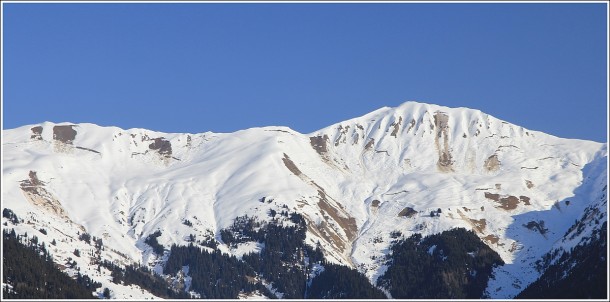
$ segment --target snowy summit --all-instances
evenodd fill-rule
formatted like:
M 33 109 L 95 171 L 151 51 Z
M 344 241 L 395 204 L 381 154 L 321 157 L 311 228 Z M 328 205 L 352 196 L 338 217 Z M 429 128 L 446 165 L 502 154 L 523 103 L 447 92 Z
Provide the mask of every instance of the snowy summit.
M 344 265 L 359 272 L 388 295 L 391 291 L 376 283 L 391 264 L 386 259 L 397 236 L 406 238 L 413 234 L 431 235 L 459 227 L 472 230 L 481 241 L 499 255 L 505 264 L 495 267 L 483 295 L 492 298 L 513 298 L 543 274 L 535 263 L 554 250 L 565 251 L 586 241 L 607 219 L 607 143 L 560 138 L 511 124 L 477 110 L 408 102 L 394 108 L 385 107 L 360 117 L 338 123 L 308 134 L 299 133 L 286 127 L 253 128 L 230 133 L 163 133 L 140 129 L 124 129 L 86 124 L 44 122 L 3 131 L 2 203 L 24 222 L 15 224 L 5 217 L 2 222 L 20 234 L 34 234 L 50 248 L 54 262 L 63 264 L 72 259 L 83 273 L 102 284 L 96 294 L 109 287 L 114 299 L 159 297 L 135 284 L 127 285 L 113 282 L 110 271 L 90 264 L 95 257 L 93 245 L 78 239 L 83 232 L 102 239 L 105 247 L 98 256 L 120 266 L 139 263 L 168 278 L 178 280 L 178 276 L 164 272 L 164 266 L 170 256 L 170 245 L 187 246 L 196 238 L 217 242 L 201 249 L 236 256 L 238 260 L 250 253 L 261 253 L 270 245 L 254 240 L 231 245 L 223 240 L 222 232 L 233 225 L 237 217 L 246 216 L 269 222 L 276 216 L 269 213 L 295 212 L 302 216 L 306 226 L 305 245 L 319 247 L 328 262 Z M 251 280 L 260 280 L 278 297 L 283 293 L 260 273 Z M 310 264 L 310 279 L 328 270 L 318 264 Z M 242 293 L 241 298 L 266 298 L 261 292 Z M 162 253 L 156 253 L 149 239 L 154 238 L 164 249 Z M 433 246 L 423 252 L 431 256 L 439 252 L 441 247 Z M 284 226 L 299 225 L 290 219 L 278 220 Z M 570 228 L 579 220 L 584 225 L 577 231 Z M 186 287 L 193 296 L 206 295 Z M 75 248 L 81 251 L 81 257 L 73 257 Z M 178 273 L 188 277 L 189 268 Z

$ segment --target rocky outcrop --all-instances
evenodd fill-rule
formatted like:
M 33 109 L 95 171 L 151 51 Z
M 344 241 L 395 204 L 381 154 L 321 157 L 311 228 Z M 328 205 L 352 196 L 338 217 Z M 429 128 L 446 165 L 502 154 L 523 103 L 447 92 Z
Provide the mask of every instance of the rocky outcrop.
M 167 158 L 171 158 L 172 156 L 172 147 L 170 142 L 163 137 L 161 137 L 153 139 L 153 143 L 149 144 L 149 149 L 157 151 L 157 153 L 163 157 Z
M 75 138 L 76 138 L 77 133 L 78 132 L 72 128 L 76 126 L 74 125 L 58 125 L 53 127 L 53 139 L 59 142 L 66 144 L 72 145 Z
M 328 152 L 327 145 L 328 140 L 329 142 L 329 138 L 326 134 L 322 136 L 318 136 L 310 137 L 310 143 L 311 145 L 317 153 L 323 156 Z
M 487 171 L 492 172 L 498 171 L 500 167 L 500 162 L 498 158 L 497 154 L 493 154 L 486 159 L 484 163 L 484 167 Z
M 400 217 L 404 217 L 409 218 L 417 214 L 417 211 L 410 207 L 406 207 L 398 213 L 399 218 Z
M 43 139 L 42 136 L 43 127 L 41 126 L 36 126 L 31 128 L 32 133 L 30 137 L 33 140 L 41 140 Z
M 39 179 L 36 171 L 30 171 L 27 179 L 21 181 L 20 187 L 26 199 L 27 200 L 34 205 L 43 209 L 48 212 L 61 218 L 69 220 L 68 216 L 58 200 L 54 195 L 47 191 L 45 187 L 46 183 Z
M 435 143 L 436 148 L 438 153 L 438 159 L 437 166 L 440 171 L 445 172 L 449 172 L 453 171 L 453 163 L 452 156 L 450 151 L 449 142 L 448 126 L 449 116 L 442 112 L 437 111 L 434 115 L 434 127 L 436 128 Z

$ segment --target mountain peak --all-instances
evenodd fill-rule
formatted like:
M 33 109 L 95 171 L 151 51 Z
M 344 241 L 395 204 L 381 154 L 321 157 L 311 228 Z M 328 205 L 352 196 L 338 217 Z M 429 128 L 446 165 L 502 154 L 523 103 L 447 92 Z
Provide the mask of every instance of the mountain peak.
M 54 238 L 58 243 L 53 257 L 58 264 L 74 260 L 74 248 L 90 251 L 90 245 L 73 239 L 85 232 L 103 240 L 106 249 L 100 252 L 103 259 L 118 263 L 138 263 L 162 273 L 164 256 L 155 252 L 150 244 L 164 247 L 189 245 L 195 238 L 208 243 L 204 248 L 240 257 L 250 253 L 260 253 L 265 247 L 245 236 L 239 244 L 231 245 L 223 241 L 223 235 L 241 217 L 255 218 L 266 223 L 303 224 L 303 241 L 312 247 L 319 247 L 325 260 L 356 268 L 374 284 L 387 267 L 386 255 L 395 239 L 413 234 L 432 235 L 458 226 L 471 230 L 508 264 L 494 271 L 497 279 L 490 281 L 488 291 L 493 298 L 511 298 L 520 291 L 511 284 L 529 284 L 539 275 L 534 264 L 559 241 L 588 206 L 593 211 L 605 211 L 605 207 L 591 207 L 591 196 L 605 198 L 607 144 L 558 138 L 514 125 L 473 109 L 453 108 L 415 102 L 406 102 L 396 107 L 384 107 L 363 116 L 338 123 L 306 135 L 285 127 L 252 128 L 232 133 L 170 133 L 81 124 L 47 122 L 3 131 L 3 206 L 30 223 L 14 227 L 20 234 L 46 231 L 39 239 L 49 246 Z M 129 288 L 111 282 L 109 275 L 95 270 L 90 253 L 82 253 L 77 260 L 82 270 L 116 291 L 119 298 L 128 298 Z

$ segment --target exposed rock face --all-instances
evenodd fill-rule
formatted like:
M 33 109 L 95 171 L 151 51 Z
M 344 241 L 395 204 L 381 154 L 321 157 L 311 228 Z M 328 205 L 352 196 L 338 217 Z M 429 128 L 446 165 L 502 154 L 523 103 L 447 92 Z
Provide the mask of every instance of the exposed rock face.
M 76 137 L 77 131 L 72 128 L 76 125 L 59 125 L 53 127 L 53 139 L 62 143 L 71 145 Z
M 487 127 L 481 112 L 422 106 L 413 109 L 384 110 L 307 134 L 268 128 L 248 130 L 234 134 L 164 134 L 143 129 L 120 130 L 87 124 L 55 127 L 52 123 L 37 124 L 4 131 L 11 140 L 4 145 L 8 167 L 3 176 L 9 194 L 3 193 L 3 202 L 21 214 L 32 212 L 40 219 L 40 223 L 24 226 L 20 230 L 50 229 L 49 224 L 57 222 L 59 229 L 72 230 L 63 223 L 61 206 L 74 221 L 82 222 L 109 247 L 126 252 L 125 261 L 140 261 L 150 269 L 159 259 L 142 242 L 145 236 L 160 228 L 164 233 L 158 242 L 166 246 L 193 242 L 191 235 L 213 243 L 217 234 L 237 216 L 247 215 L 269 222 L 295 211 L 306 221 L 307 245 L 319 246 L 327 260 L 356 268 L 373 282 L 383 271 L 393 231 L 408 235 L 415 233 L 431 234 L 455 227 L 469 228 L 507 259 L 514 260 L 508 270 L 496 270 L 498 278 L 489 288 L 490 298 L 510 298 L 517 280 L 522 287 L 532 280 L 522 279 L 535 260 L 565 233 L 568 221 L 572 221 L 589 201 L 589 191 L 597 189 L 597 182 L 608 170 L 592 160 L 605 161 L 607 147 L 582 141 L 558 140 L 537 132 L 540 139 L 529 138 L 521 128 L 503 124 L 491 117 L 492 128 Z M 217 247 L 238 256 L 244 251 L 263 252 L 265 247 L 247 241 L 238 249 L 224 248 L 219 240 Z M 70 156 L 53 153 L 53 143 L 73 152 Z M 76 247 L 61 243 L 56 247 L 67 256 Z M 552 200 L 558 200 L 562 212 L 551 209 Z M 544 227 L 549 240 L 542 238 Z M 114 256 L 101 259 L 115 260 Z
M 335 146 L 337 146 L 342 143 L 345 143 L 346 141 L 347 135 L 346 135 L 350 128 L 350 126 L 343 127 L 342 125 L 339 125 L 338 129 L 339 131 L 339 135 L 336 139 L 335 142 Z
M 499 194 L 490 193 L 488 192 L 484 192 L 485 199 L 486 198 L 492 200 L 500 204 L 496 207 L 506 210 L 511 210 L 516 209 L 518 204 L 522 201 L 523 202 L 527 205 L 529 205 L 529 201 L 530 199 L 526 196 L 521 196 L 521 198 L 514 196 L 509 195 L 509 196 L 502 197 L 501 198 Z
M 356 238 L 357 232 L 357 224 L 354 218 L 350 216 L 342 207 L 339 203 L 334 202 L 334 207 L 323 190 L 318 191 L 319 195 L 319 201 L 318 205 L 323 215 L 326 214 L 330 216 L 340 227 L 347 237 L 348 242 L 352 242 Z
M 490 234 L 486 236 L 482 239 L 492 244 L 496 244 L 500 245 L 502 244 L 498 244 L 499 240 L 499 237 L 496 235 Z
M 29 179 L 23 180 L 21 186 L 23 188 L 32 188 L 34 187 L 43 185 L 43 183 L 39 180 L 37 176 L 37 172 L 33 171 L 30 171 L 28 177 L 29 175 Z
M 545 228 L 545 222 L 542 220 L 538 221 L 531 221 L 526 224 L 522 225 L 525 227 L 531 230 L 537 231 L 542 235 L 544 236 L 545 234 L 548 230 L 549 229 Z
M 328 151 L 327 147 L 327 143 L 329 140 L 328 134 L 323 136 L 320 136 L 310 137 L 310 143 L 311 145 L 317 153 L 321 155 L 325 155 Z
M 452 157 L 449 146 L 448 125 L 449 116 L 447 114 L 437 111 L 434 115 L 434 125 L 436 129 L 435 141 L 435 145 L 438 152 L 438 159 L 437 166 L 440 171 L 445 172 L 449 172 L 453 171 L 453 164 Z
M 395 122 L 391 124 L 391 127 L 393 127 L 393 132 L 392 130 L 391 136 L 397 137 L 397 134 L 399 130 L 402 123 L 402 117 L 399 117 L 399 121 L 397 123 Z
M 20 187 L 26 199 L 34 205 L 43 209 L 52 214 L 64 219 L 69 219 L 69 218 L 59 201 L 49 192 L 45 188 L 45 183 L 38 179 L 37 172 L 35 171 L 30 171 L 27 179 L 21 181 Z
M 500 204 L 499 208 L 501 208 L 505 210 L 511 210 L 516 209 L 520 201 L 516 196 L 509 196 L 500 199 Z
M 484 192 L 484 194 L 485 198 L 490 199 L 495 201 L 499 201 L 500 196 L 501 195 L 487 192 Z
M 469 219 L 475 231 L 481 234 L 484 232 L 487 224 L 486 219 L 478 219 L 480 220 L 473 219 Z
M 406 217 L 408 218 L 413 216 L 418 213 L 411 207 L 406 207 L 400 212 L 399 212 L 398 216 L 401 217 Z
M 155 138 L 151 144 L 149 145 L 149 149 L 154 150 L 156 150 L 160 155 L 165 157 L 167 158 L 171 158 L 172 154 L 172 150 L 171 143 L 167 140 L 166 140 L 162 137 L 158 138 Z
M 409 127 L 407 129 L 407 133 L 408 133 L 412 130 L 416 123 L 415 119 L 412 119 L 410 123 L 409 122 Z
M 374 144 L 375 142 L 374 138 L 371 138 L 367 144 L 365 146 L 365 150 L 370 150 Z
M 294 163 L 289 157 L 288 155 L 284 153 L 284 157 L 282 159 L 283 162 L 286 167 L 295 175 L 300 177 L 302 173 Z
M 42 140 L 42 136 L 41 136 L 43 129 L 43 127 L 41 126 L 31 127 L 32 134 L 30 138 L 33 140 Z
M 55 152 L 64 153 L 71 153 L 74 147 L 73 142 L 77 135 L 77 131 L 72 128 L 77 125 L 58 125 L 53 127 L 53 134 L 54 148 Z
M 486 159 L 484 165 L 485 169 L 490 172 L 494 172 L 498 170 L 499 170 L 500 164 L 497 154 L 493 154 Z
M 328 195 L 323 188 L 301 171 L 285 152 L 282 160 L 287 169 L 304 182 L 316 188 L 318 192 L 317 210 L 322 214 L 323 221 L 319 223 L 314 222 L 309 216 L 305 216 L 308 226 L 309 231 L 319 236 L 332 245 L 338 250 L 345 254 L 349 252 L 348 248 L 356 237 L 358 230 L 356 220 L 347 213 L 341 204 Z M 349 262 L 352 261 L 348 258 L 344 258 Z

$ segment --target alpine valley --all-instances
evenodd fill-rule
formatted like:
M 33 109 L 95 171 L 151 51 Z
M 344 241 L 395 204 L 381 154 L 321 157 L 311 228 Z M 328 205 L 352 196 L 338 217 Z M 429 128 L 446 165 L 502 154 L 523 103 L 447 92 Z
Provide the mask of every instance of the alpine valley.
M 252 128 L 232 133 L 163 133 L 142 129 L 124 129 L 86 124 L 46 122 L 2 131 L 3 298 L 64 298 L 56 293 L 77 294 L 76 286 L 86 293 L 78 298 L 146 299 L 175 298 L 223 299 L 310 298 L 405 299 L 607 298 L 607 143 L 560 138 L 514 125 L 476 110 L 409 102 L 394 108 L 386 107 L 305 135 L 285 127 Z M 41 270 L 39 260 L 69 276 L 70 285 Z

